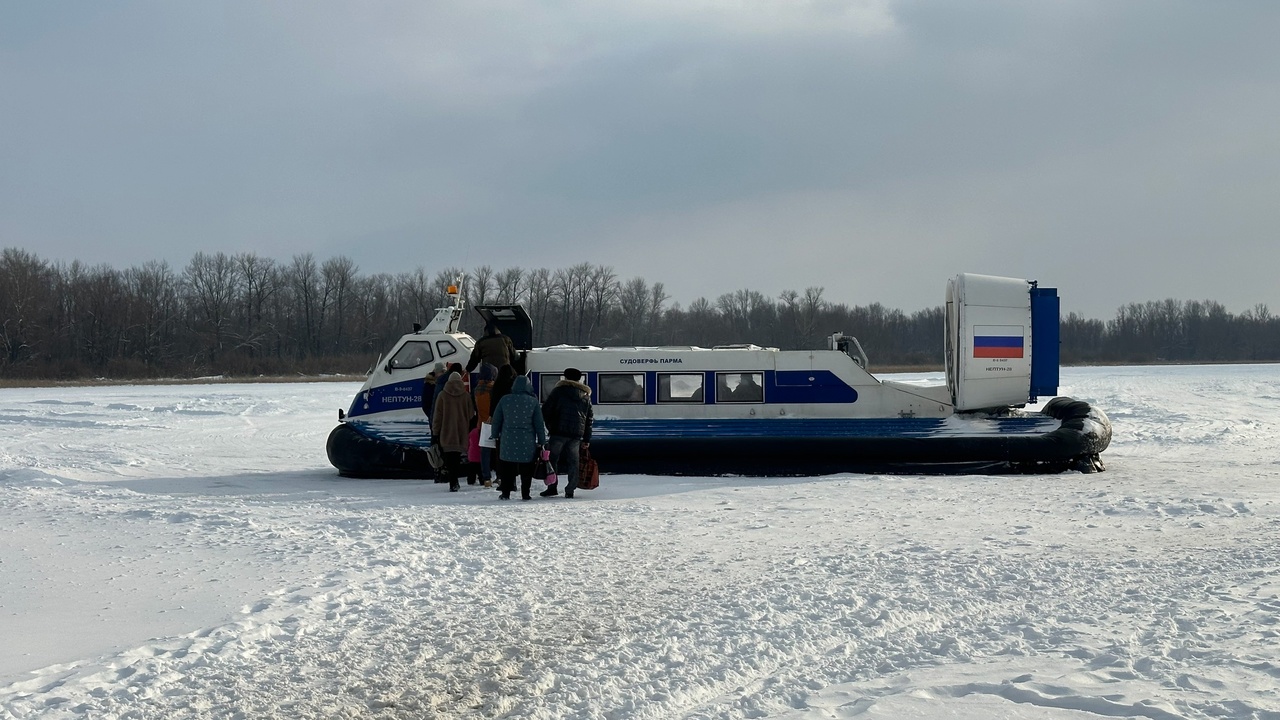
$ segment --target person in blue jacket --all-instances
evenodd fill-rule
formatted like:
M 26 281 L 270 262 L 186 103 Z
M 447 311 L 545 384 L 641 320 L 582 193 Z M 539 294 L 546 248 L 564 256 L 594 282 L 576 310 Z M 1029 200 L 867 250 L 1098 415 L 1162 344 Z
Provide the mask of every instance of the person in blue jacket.
M 492 414 L 492 436 L 498 439 L 500 464 L 498 470 L 500 482 L 500 499 L 507 500 L 515 487 L 515 477 L 518 472 L 521 478 L 521 500 L 530 500 L 533 470 L 539 448 L 546 444 L 546 430 L 539 403 L 529 379 L 523 375 L 515 378 L 511 391 L 500 400 Z

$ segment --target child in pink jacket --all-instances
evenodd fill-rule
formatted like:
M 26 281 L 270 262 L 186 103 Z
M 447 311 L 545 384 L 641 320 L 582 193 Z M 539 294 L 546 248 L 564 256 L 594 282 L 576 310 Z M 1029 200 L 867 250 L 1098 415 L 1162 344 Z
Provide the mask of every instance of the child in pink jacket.
M 469 438 L 467 456 L 467 481 L 469 485 L 475 485 L 480 472 L 481 464 L 481 448 L 479 444 L 480 430 L 479 426 L 475 424 L 475 420 L 473 417 L 473 425 L 469 434 Z M 487 477 L 484 481 L 484 487 L 493 487 L 491 482 Z

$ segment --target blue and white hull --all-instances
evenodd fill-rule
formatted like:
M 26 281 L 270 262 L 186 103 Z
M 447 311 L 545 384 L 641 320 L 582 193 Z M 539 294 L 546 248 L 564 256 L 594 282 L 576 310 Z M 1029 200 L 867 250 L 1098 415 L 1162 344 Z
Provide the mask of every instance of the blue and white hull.
M 1110 442 L 1111 428 L 1104 412 L 1083 402 L 1057 397 L 1036 413 L 1020 409 L 1057 389 L 1057 296 L 1026 281 L 969 275 L 956 278 L 948 288 L 947 384 L 927 386 L 879 380 L 866 371 L 866 358 L 856 340 L 836 333 L 825 350 L 787 351 L 754 346 L 619 348 L 573 347 L 525 348 L 520 361 L 544 398 L 568 367 L 578 368 L 591 389 L 594 414 L 592 453 L 604 472 L 663 474 L 809 475 L 851 471 L 928 473 L 1093 471 L 1103 469 L 1099 456 Z M 403 337 L 362 389 L 329 439 L 328 457 L 343 475 L 355 477 L 428 477 L 433 474 L 425 456 L 431 434 L 421 407 L 424 374 L 441 352 L 451 356 L 473 346 L 470 337 L 456 331 L 461 302 L 440 311 L 430 327 Z M 516 306 L 501 306 L 519 348 L 529 336 L 527 316 Z M 478 309 L 492 320 L 495 306 Z
M 672 419 L 650 420 L 597 419 L 591 446 L 593 455 L 608 472 L 671 475 L 715 475 L 778 476 L 857 472 L 932 474 L 975 473 L 1046 473 L 1076 470 L 1090 472 L 1103 469 L 1098 456 L 1110 442 L 1110 424 L 1102 411 L 1083 402 L 1058 397 L 1041 412 L 1019 413 L 1001 417 L 959 416 L 940 418 L 709 420 Z M 344 476 L 429 478 L 432 472 L 424 453 L 429 445 L 429 428 L 425 421 L 352 421 L 340 425 L 331 436 L 329 454 Z

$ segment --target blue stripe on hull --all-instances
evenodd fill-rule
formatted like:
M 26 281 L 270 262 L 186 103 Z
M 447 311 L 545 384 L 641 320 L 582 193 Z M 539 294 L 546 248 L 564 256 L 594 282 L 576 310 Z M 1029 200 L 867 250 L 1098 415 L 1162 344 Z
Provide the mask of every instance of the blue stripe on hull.
M 814 438 L 923 438 L 1037 435 L 1053 431 L 1061 422 L 1049 417 L 1032 415 L 1023 417 L 947 419 L 924 418 L 843 419 L 600 419 L 592 426 L 595 440 L 642 440 L 647 438 L 732 439 L 763 438 L 795 439 Z M 365 436 L 388 442 L 422 448 L 430 446 L 430 431 L 425 419 L 417 421 L 347 420 Z
M 780 438 L 899 437 L 924 437 L 980 435 L 1039 434 L 1058 428 L 1060 421 L 1042 416 L 991 419 L 936 419 L 932 418 L 854 419 L 800 419 L 616 420 L 598 420 L 593 427 L 593 435 L 598 438 L 689 437 L 776 437 Z

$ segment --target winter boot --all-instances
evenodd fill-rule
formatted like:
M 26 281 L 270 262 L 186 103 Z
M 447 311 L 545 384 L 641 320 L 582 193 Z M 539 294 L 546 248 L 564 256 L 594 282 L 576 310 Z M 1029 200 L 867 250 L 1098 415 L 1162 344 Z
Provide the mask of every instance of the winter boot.
M 558 493 L 557 487 L 553 485 L 545 490 L 543 492 L 539 493 L 540 497 L 552 497 L 557 495 Z

